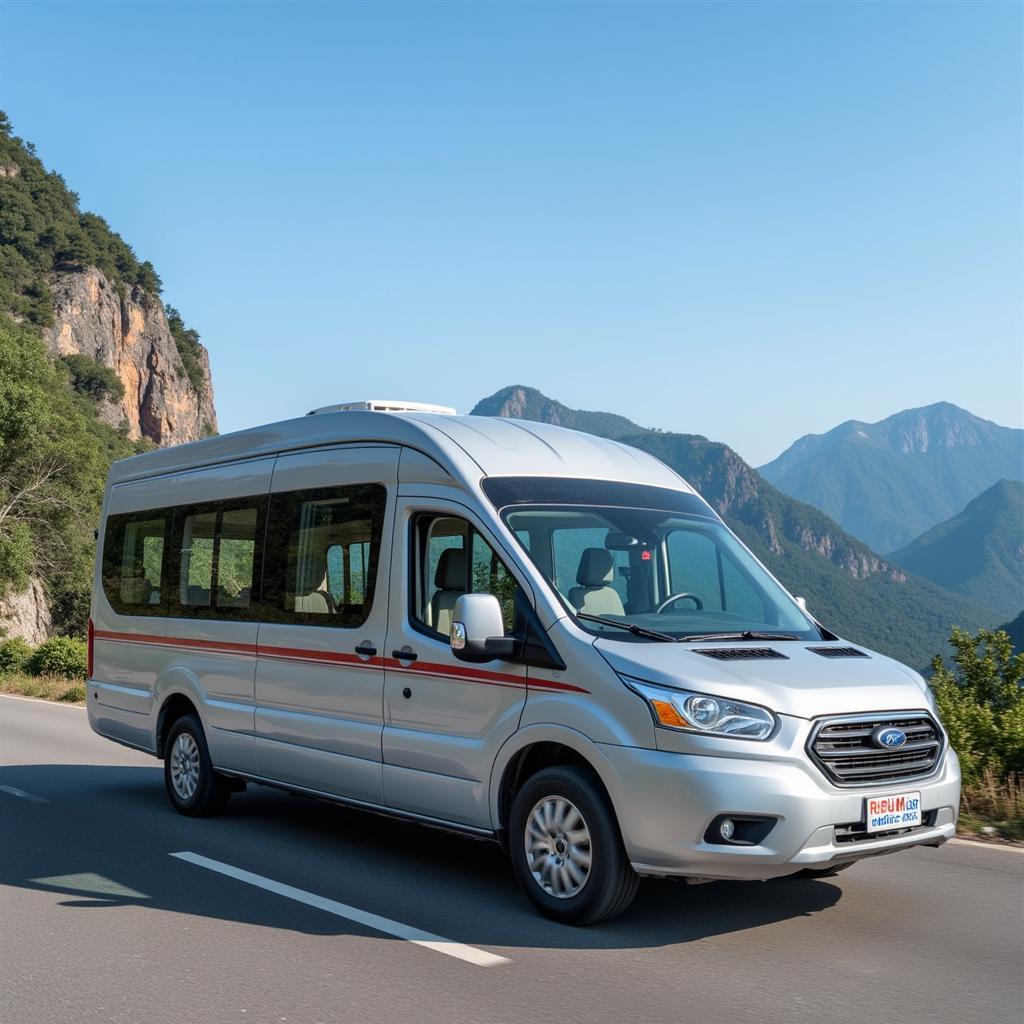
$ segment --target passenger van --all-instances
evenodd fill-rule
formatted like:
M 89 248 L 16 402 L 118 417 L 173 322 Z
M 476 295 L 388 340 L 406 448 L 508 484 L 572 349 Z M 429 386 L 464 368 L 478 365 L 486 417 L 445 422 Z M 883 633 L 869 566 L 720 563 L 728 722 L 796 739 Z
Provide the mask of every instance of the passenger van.
M 130 458 L 113 465 L 104 498 L 90 625 L 89 720 L 96 733 L 162 758 L 170 803 L 185 816 L 213 815 L 250 781 L 497 840 L 506 848 L 522 890 L 543 914 L 574 924 L 605 920 L 627 908 L 643 875 L 698 880 L 832 874 L 864 857 L 947 841 L 956 831 L 960 770 L 923 677 L 905 665 L 834 636 L 779 584 L 690 485 L 657 459 L 629 446 L 550 425 L 472 416 L 406 403 L 359 403 Z

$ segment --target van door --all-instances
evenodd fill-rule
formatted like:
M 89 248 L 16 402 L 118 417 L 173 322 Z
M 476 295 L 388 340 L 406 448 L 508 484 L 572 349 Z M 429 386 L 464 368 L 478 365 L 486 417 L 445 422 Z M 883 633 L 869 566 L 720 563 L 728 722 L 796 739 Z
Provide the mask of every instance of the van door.
M 249 773 L 255 770 L 253 730 L 259 578 L 268 491 L 274 462 L 272 458 L 183 473 L 175 477 L 175 509 L 169 561 L 169 587 L 163 653 L 155 658 L 163 684 L 169 689 L 199 687 L 211 757 L 216 766 Z
M 433 502 L 424 508 L 423 499 L 399 498 L 392 565 L 391 610 L 385 674 L 384 795 L 389 807 L 489 829 L 488 791 L 491 769 L 499 747 L 517 728 L 525 701 L 527 676 L 525 665 L 496 661 L 480 665 L 458 661 L 450 651 L 448 634 L 457 596 L 468 591 L 495 593 L 502 605 L 508 634 L 512 632 L 518 581 L 478 523 L 470 519 L 465 508 Z
M 388 601 L 389 560 L 399 448 L 386 446 L 359 446 L 278 457 L 272 478 L 256 683 L 256 755 L 259 774 L 268 779 L 375 804 L 383 803 L 381 755 L 383 659 Z

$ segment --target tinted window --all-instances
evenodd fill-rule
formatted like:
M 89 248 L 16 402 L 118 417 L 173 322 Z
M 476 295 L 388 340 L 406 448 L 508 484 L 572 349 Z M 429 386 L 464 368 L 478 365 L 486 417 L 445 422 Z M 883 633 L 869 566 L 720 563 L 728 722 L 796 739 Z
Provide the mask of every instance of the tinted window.
M 163 614 L 165 562 L 165 545 L 170 515 L 169 511 L 148 511 L 143 513 L 109 516 L 104 539 L 102 577 L 104 591 L 112 607 L 121 614 L 148 615 Z
M 265 620 L 356 628 L 366 621 L 371 609 L 380 551 L 382 528 L 386 505 L 386 488 L 380 485 L 362 485 L 276 494 L 272 496 L 267 541 L 267 565 L 263 616 Z
M 227 502 L 180 507 L 175 514 L 176 581 L 170 603 L 172 615 L 257 619 L 258 557 L 266 499 L 241 499 Z
M 414 523 L 414 540 L 417 556 L 412 584 L 413 599 L 411 613 L 414 622 L 431 633 L 447 638 L 456 601 L 463 593 L 490 593 L 496 596 L 501 604 L 506 635 L 513 634 L 518 583 L 486 540 L 465 520 L 457 517 L 422 515 Z

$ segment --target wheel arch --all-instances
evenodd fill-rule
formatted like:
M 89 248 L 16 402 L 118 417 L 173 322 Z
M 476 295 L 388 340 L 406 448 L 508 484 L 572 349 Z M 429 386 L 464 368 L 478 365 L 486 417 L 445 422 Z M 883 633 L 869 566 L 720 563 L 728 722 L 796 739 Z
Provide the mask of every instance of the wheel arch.
M 512 800 L 521 783 L 541 769 L 557 764 L 575 764 L 588 768 L 594 772 L 608 797 L 615 815 L 619 819 L 616 796 L 617 785 L 610 765 L 596 744 L 583 734 L 563 726 L 536 724 L 520 730 L 507 740 L 496 757 L 490 782 L 490 813 L 493 827 L 500 836 L 504 836 Z
M 157 757 L 163 758 L 167 736 L 176 721 L 188 714 L 195 714 L 206 731 L 206 724 L 200 708 L 200 703 L 191 691 L 180 689 L 176 689 L 164 694 L 157 717 L 155 732 L 155 748 Z

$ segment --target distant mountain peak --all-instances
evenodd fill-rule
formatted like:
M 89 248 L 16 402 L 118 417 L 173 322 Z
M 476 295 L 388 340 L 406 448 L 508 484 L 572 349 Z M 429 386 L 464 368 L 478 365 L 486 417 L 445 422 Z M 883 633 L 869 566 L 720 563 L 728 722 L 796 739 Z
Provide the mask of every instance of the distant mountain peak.
M 616 439 L 648 433 L 648 429 L 640 426 L 625 417 L 615 414 L 596 411 L 574 410 L 545 395 L 537 388 L 518 384 L 508 386 L 481 400 L 471 411 L 471 415 L 484 415 L 548 423 Z
M 898 412 L 872 424 L 850 419 L 825 433 L 805 435 L 774 460 L 759 469 L 763 476 L 787 494 L 817 506 L 877 551 L 891 551 L 963 509 L 966 503 L 1002 478 L 1024 479 L 1024 432 L 988 421 L 948 401 Z

